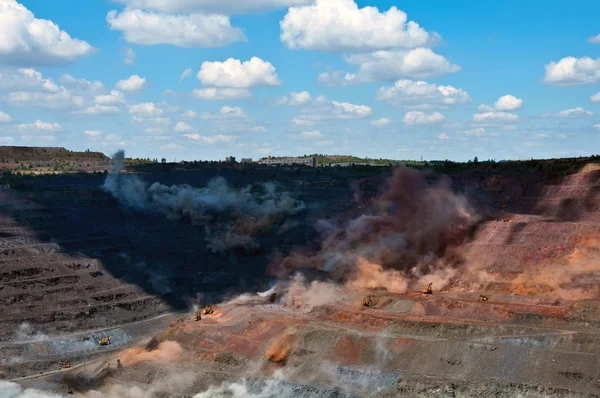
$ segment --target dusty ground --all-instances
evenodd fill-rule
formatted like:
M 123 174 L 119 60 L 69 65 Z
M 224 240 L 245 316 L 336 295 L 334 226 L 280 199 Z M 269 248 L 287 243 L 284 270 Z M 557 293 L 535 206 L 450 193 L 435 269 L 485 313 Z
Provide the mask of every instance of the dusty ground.
M 386 176 L 373 171 L 371 176 L 326 176 L 312 171 L 274 176 L 287 184 L 287 188 L 307 203 L 309 209 L 297 218 L 301 226 L 287 234 L 263 236 L 264 250 L 220 256 L 206 251 L 202 230 L 195 226 L 123 211 L 112 198 L 96 188 L 102 183 L 100 176 L 77 180 L 57 177 L 35 180 L 27 192 L 2 192 L 0 299 L 4 303 L 0 331 L 0 354 L 4 379 L 15 379 L 25 386 L 63 391 L 61 382 L 74 386 L 77 393 L 112 388 L 112 396 L 134 396 L 114 391 L 136 391 L 144 396 L 197 396 L 330 397 L 486 397 L 490 396 L 559 397 L 600 396 L 600 304 L 596 290 L 600 269 L 596 252 L 600 229 L 597 204 L 598 173 L 592 166 L 561 177 L 493 175 L 480 179 L 454 175 L 455 186 L 463 190 L 484 217 L 463 249 L 472 266 L 431 296 L 408 290 L 405 294 L 338 288 L 334 300 L 302 310 L 288 306 L 278 297 L 274 304 L 253 294 L 269 288 L 265 272 L 277 249 L 285 251 L 315 239 L 310 227 L 316 219 L 360 214 L 361 204 L 352 202 L 352 179 L 370 177 L 375 182 Z M 121 349 L 148 341 L 154 335 L 158 342 L 177 342 L 181 353 L 154 346 L 147 351 L 153 360 L 116 366 L 116 359 L 125 357 Z M 204 184 L 211 174 L 208 170 L 196 173 L 157 173 L 143 178 L 169 183 Z M 235 184 L 270 179 L 272 171 L 250 175 L 220 170 Z M 195 323 L 191 305 L 220 302 L 217 313 Z M 101 348 L 93 341 L 111 334 L 114 344 Z M 376 306 L 364 307 L 361 300 L 370 293 L 376 297 Z M 73 370 L 58 371 L 65 360 L 73 361 Z M 242 300 L 226 301 L 244 292 L 252 295 Z M 19 336 L 18 331 L 26 321 L 32 327 Z M 33 378 L 39 373 L 57 372 Z

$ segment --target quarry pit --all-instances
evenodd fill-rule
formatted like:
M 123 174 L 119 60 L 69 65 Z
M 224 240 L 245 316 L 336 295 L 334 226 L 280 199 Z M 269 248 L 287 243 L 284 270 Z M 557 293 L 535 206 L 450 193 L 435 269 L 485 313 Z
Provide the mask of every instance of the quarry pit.
M 516 163 L 505 170 L 484 170 L 482 165 L 459 171 L 420 171 L 429 187 L 442 177 L 446 180 L 432 198 L 436 206 L 415 218 L 384 219 L 399 210 L 381 209 L 384 202 L 411 207 L 411 184 L 384 193 L 397 172 L 389 168 L 332 169 L 205 166 L 195 170 L 129 170 L 123 174 L 143 180 L 154 195 L 136 209 L 130 196 L 107 189 L 108 173 L 25 177 L 18 188 L 6 187 L 0 191 L 0 303 L 0 387 L 44 392 L 51 396 L 68 396 L 68 388 L 81 397 L 470 397 L 475 396 L 600 397 L 600 306 L 598 286 L 600 266 L 599 169 L 583 159 L 577 162 L 544 164 L 541 172 Z M 468 206 L 468 230 L 455 223 L 449 230 L 461 240 L 431 246 L 429 219 L 449 217 L 446 212 L 431 211 L 456 202 L 458 218 Z M 249 201 L 225 212 L 197 213 L 198 194 L 241 194 Z M 400 231 L 421 251 L 398 253 L 398 245 L 385 240 L 409 223 L 429 228 Z M 324 260 L 341 255 L 370 257 L 356 270 L 340 260 L 332 272 Z M 375 228 L 357 238 L 348 232 L 367 217 Z M 213 304 L 216 310 L 195 321 L 194 310 Z M 218 175 L 228 183 L 203 190 Z M 275 181 L 279 195 L 259 186 Z M 418 271 L 393 265 L 412 261 L 418 266 Z M 164 212 L 166 195 L 175 195 Z M 431 282 L 432 295 L 421 292 Z M 230 224 L 231 215 L 244 224 Z M 268 216 L 269 226 L 257 221 Z M 305 266 L 324 261 L 323 267 Z M 107 346 L 97 343 L 110 336 Z

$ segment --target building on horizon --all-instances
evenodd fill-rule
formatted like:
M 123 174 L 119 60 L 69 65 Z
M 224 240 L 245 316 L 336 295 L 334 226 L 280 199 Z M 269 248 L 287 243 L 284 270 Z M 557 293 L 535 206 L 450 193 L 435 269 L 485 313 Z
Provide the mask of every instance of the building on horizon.
M 226 158 L 226 162 L 229 163 L 236 163 L 236 158 L 233 156 L 229 156 L 227 157 Z
M 316 157 L 307 157 L 303 158 L 293 157 L 289 157 L 285 158 L 264 158 L 258 161 L 259 164 L 267 165 L 271 166 L 280 165 L 303 165 L 311 167 L 316 167 Z
M 241 163 L 245 163 L 245 164 L 249 163 L 253 163 L 253 162 L 252 158 L 242 158 L 241 161 Z

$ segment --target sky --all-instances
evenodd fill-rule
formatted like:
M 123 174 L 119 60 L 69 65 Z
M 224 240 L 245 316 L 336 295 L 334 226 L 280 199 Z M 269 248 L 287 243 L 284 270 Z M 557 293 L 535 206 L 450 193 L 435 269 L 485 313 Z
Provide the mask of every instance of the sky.
M 72 150 L 95 150 L 110 154 L 121 148 L 131 157 L 166 158 L 170 161 L 300 155 L 315 153 L 398 159 L 520 159 L 600 155 L 600 6 L 594 1 L 551 2 L 543 0 L 478 1 L 474 0 L 251 0 L 0 0 L 0 145 L 63 146 Z

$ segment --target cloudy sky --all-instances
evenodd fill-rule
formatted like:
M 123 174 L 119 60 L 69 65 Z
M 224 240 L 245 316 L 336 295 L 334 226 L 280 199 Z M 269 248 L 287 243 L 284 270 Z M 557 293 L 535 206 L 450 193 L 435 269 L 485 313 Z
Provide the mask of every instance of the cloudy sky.
M 257 158 L 268 155 L 341 154 L 402 159 L 502 159 L 588 155 L 600 152 L 600 8 L 595 1 L 574 0 L 567 2 L 532 0 L 477 1 L 469 0 L 176 0 L 0 0 L 0 145 L 52 145 L 77 150 L 92 149 L 110 153 L 122 147 L 131 156 L 177 159 L 221 159 L 228 155 Z

